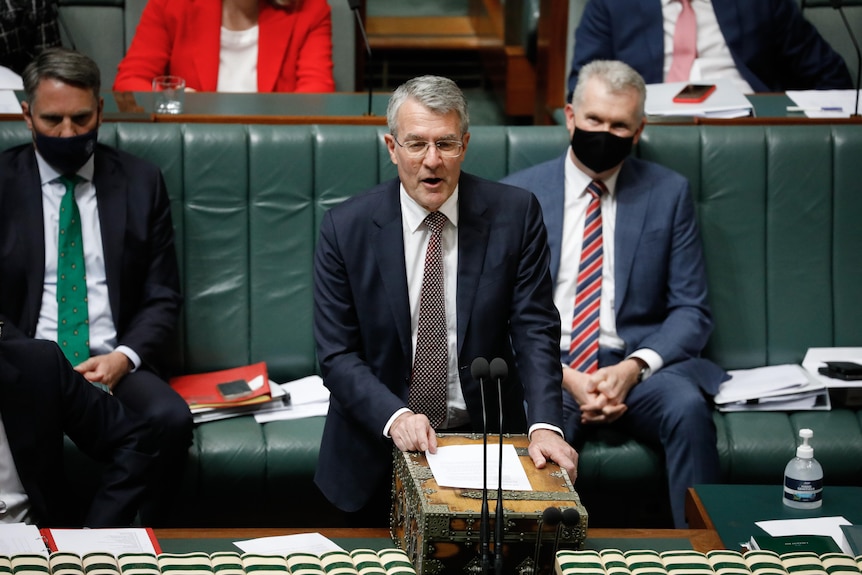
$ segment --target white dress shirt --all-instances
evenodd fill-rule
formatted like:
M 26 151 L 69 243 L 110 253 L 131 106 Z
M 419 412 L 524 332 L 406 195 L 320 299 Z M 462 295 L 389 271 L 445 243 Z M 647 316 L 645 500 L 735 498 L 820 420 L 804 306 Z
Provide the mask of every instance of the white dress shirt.
M 90 344 L 91 355 L 102 355 L 115 350 L 123 353 L 132 361 L 135 370 L 140 366 L 141 360 L 138 354 L 127 346 L 117 346 L 117 334 L 110 307 L 103 246 L 95 187 L 93 183 L 94 167 L 94 155 L 78 170 L 77 175 L 83 179 L 75 188 L 75 195 L 81 219 L 86 273 Z M 58 180 L 60 174 L 37 153 L 36 157 L 41 179 L 45 252 L 45 269 L 42 299 L 35 337 L 57 342 L 57 270 L 60 203 L 66 192 L 64 184 Z
M 752 93 L 752 88 L 739 72 L 719 26 L 711 0 L 690 0 L 697 24 L 697 56 L 692 66 L 689 82 L 709 82 L 716 79 L 722 78 L 731 80 L 735 87 L 745 94 Z M 681 0 L 662 0 L 664 43 L 664 77 L 666 78 L 672 64 L 675 26 L 682 9 Z
M 0 416 L 0 500 L 6 505 L 6 511 L 0 515 L 0 523 L 14 523 L 18 522 L 33 523 L 29 498 L 22 485 L 12 455 L 2 418 Z
M 571 330 L 577 286 L 577 279 L 586 213 L 590 198 L 587 187 L 592 180 L 574 164 L 569 153 L 565 165 L 565 191 L 563 229 L 559 267 L 554 292 L 554 300 L 561 317 L 561 357 L 568 355 L 571 339 Z M 602 196 L 601 203 L 602 219 L 603 263 L 600 308 L 600 324 L 599 347 L 623 350 L 626 344 L 618 335 L 616 326 L 614 265 L 615 253 L 616 196 L 615 191 L 619 170 L 604 181 L 608 193 Z M 654 350 L 643 348 L 633 352 L 629 357 L 638 357 L 648 364 L 647 377 L 662 367 L 664 361 Z

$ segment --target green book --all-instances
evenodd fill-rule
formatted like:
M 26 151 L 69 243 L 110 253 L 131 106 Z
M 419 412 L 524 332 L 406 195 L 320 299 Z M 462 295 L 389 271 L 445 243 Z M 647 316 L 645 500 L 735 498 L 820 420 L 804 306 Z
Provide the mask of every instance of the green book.
M 823 535 L 793 535 L 783 536 L 755 535 L 750 538 L 750 549 L 755 550 L 766 550 L 773 551 L 779 554 L 798 552 L 813 552 L 819 555 L 826 553 L 841 552 L 839 545 L 831 536 Z
M 850 548 L 853 553 L 858 556 L 862 556 L 862 525 L 842 525 L 841 528 L 848 542 Z

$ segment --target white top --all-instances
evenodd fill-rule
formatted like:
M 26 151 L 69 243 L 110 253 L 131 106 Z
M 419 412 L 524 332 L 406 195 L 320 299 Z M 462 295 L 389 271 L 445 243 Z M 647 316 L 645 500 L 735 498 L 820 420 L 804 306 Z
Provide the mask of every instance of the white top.
M 689 82 L 707 82 L 719 78 L 726 78 L 732 81 L 737 89 L 746 94 L 754 92 L 751 87 L 738 71 L 717 20 L 711 0 L 691 0 L 697 23 L 697 57 L 693 63 L 689 78 Z M 671 66 L 673 54 L 673 41 L 676 22 L 682 10 L 681 0 L 662 0 L 664 43 L 664 77 L 666 78 Z
M 256 25 L 246 30 L 236 31 L 221 27 L 219 65 L 217 87 L 218 92 L 258 92 L 257 74 L 259 26 Z
M 117 346 L 117 334 L 110 307 L 103 246 L 95 187 L 93 183 L 94 167 L 94 155 L 78 170 L 77 175 L 84 179 L 75 187 L 75 196 L 81 218 L 86 274 L 91 355 L 101 355 L 116 350 L 125 354 L 134 363 L 134 369 L 140 368 L 141 360 L 137 353 L 126 346 Z M 58 179 L 61 175 L 36 152 L 36 157 L 41 179 L 45 252 L 45 269 L 42 299 L 35 337 L 56 342 L 58 309 L 56 298 L 57 280 L 57 266 L 60 204 L 66 192 L 65 187 Z
M 571 331 L 576 293 L 578 269 L 583 241 L 583 232 L 590 195 L 586 190 L 592 179 L 575 165 L 569 152 L 565 166 L 565 190 L 563 228 L 559 268 L 554 289 L 554 300 L 561 317 L 561 357 L 567 356 L 571 340 Z M 616 182 L 619 174 L 619 170 L 604 181 L 608 193 L 603 195 L 601 201 L 602 220 L 603 262 L 600 307 L 600 324 L 599 347 L 622 350 L 626 345 L 616 330 L 614 262 L 615 256 Z M 645 348 L 634 351 L 629 357 L 638 357 L 648 364 L 648 372 L 644 374 L 644 378 L 663 367 L 663 359 L 653 350 Z

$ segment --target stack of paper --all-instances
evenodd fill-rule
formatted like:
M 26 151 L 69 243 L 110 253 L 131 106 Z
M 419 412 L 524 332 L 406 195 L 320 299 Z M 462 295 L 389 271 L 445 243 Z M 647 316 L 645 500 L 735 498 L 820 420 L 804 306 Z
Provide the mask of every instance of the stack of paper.
M 326 416 L 329 406 L 329 391 L 323 384 L 321 376 L 313 375 L 294 381 L 279 385 L 291 398 L 289 403 L 278 410 L 255 414 L 255 418 L 258 423 L 265 423 L 270 421 L 299 419 L 317 416 Z
M 647 115 L 670 116 L 693 116 L 717 118 L 732 118 L 743 117 L 752 115 L 753 107 L 743 93 L 739 91 L 731 81 L 724 79 L 715 80 L 716 90 L 701 103 L 673 103 L 673 97 L 685 86 L 687 82 L 677 82 L 646 85 L 647 93 L 645 109 Z
M 832 348 L 809 348 L 803 360 L 802 365 L 806 370 L 812 374 L 817 381 L 821 382 L 824 386 L 832 388 L 862 388 L 862 380 L 844 380 L 825 376 L 818 372 L 820 367 L 825 367 L 827 361 L 844 361 L 862 364 L 862 347 L 834 347 Z
M 730 371 L 731 379 L 723 383 L 714 399 L 719 411 L 748 411 L 829 410 L 831 406 L 826 386 L 814 378 L 803 367 L 793 364 L 785 364 L 751 369 Z

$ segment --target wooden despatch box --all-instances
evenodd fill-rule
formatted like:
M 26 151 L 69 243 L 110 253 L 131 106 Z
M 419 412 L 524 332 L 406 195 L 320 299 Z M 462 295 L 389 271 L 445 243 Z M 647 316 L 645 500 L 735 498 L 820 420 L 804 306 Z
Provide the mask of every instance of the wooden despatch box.
M 391 517 L 391 534 L 394 542 L 410 556 L 419 575 L 432 575 L 446 573 L 481 573 L 481 490 L 439 487 L 433 477 L 424 454 L 416 452 L 404 453 L 394 449 L 393 506 Z M 539 564 L 542 573 L 552 573 L 554 541 L 559 534 L 559 549 L 579 549 L 586 537 L 588 516 L 566 472 L 551 462 L 542 470 L 537 469 L 526 451 L 530 440 L 524 435 L 504 435 L 504 443 L 514 444 L 534 491 L 503 491 L 505 524 L 503 542 L 503 564 L 505 574 L 534 575 L 534 558 L 539 527 L 544 512 L 548 507 L 575 508 L 580 514 L 578 525 L 556 527 L 542 526 Z M 482 435 L 454 435 L 440 434 L 437 446 L 482 443 Z M 493 539 L 497 489 L 488 490 L 493 574 Z M 488 445 L 498 446 L 499 435 L 490 435 Z

